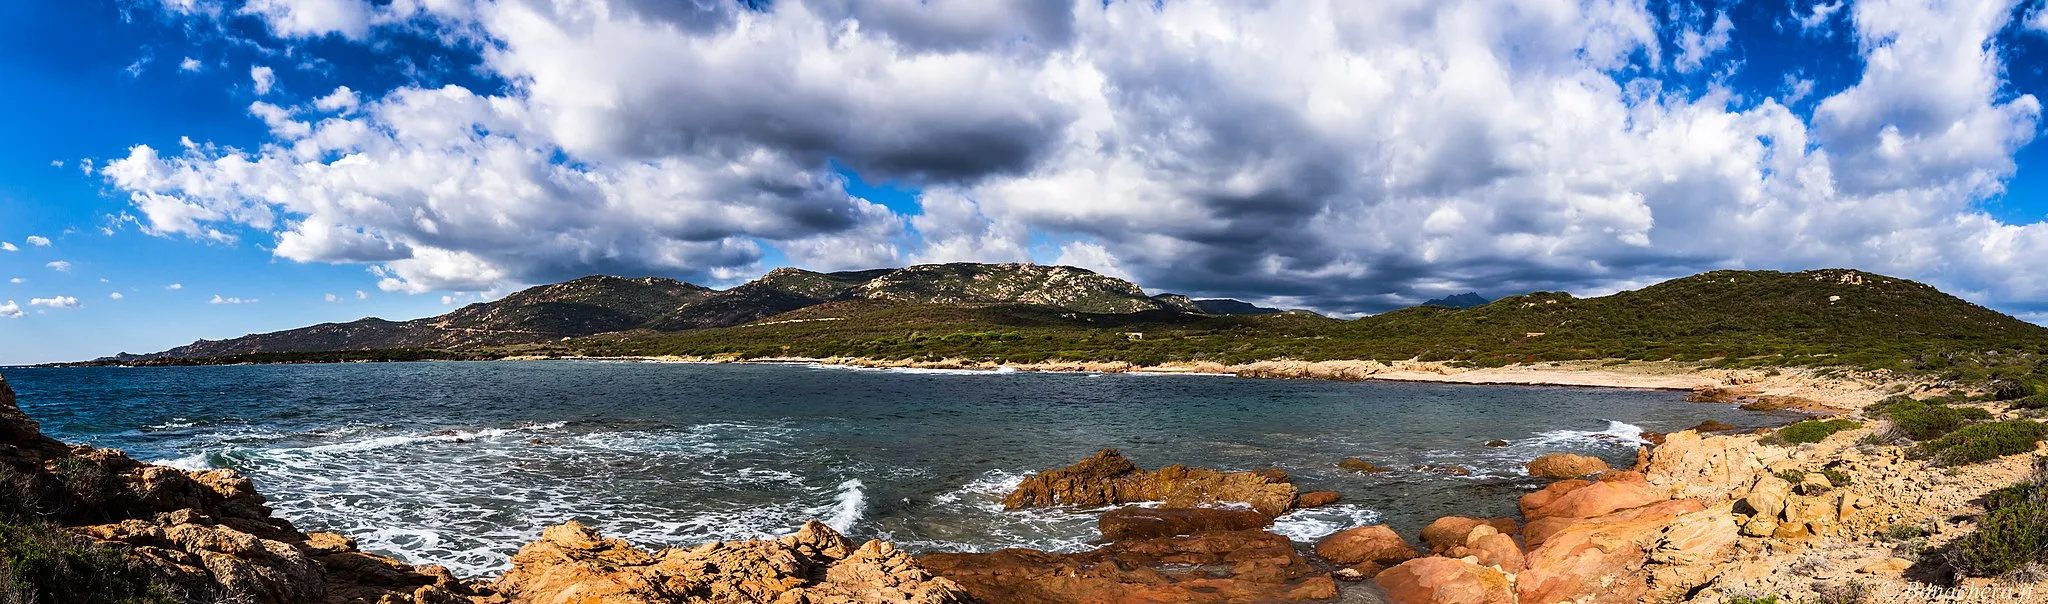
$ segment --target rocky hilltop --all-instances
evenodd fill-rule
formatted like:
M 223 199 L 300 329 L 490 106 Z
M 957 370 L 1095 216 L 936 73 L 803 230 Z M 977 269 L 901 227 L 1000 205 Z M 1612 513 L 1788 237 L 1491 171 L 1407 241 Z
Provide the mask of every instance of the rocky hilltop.
M 561 339 L 619 332 L 675 332 L 742 325 L 835 301 L 870 301 L 887 304 L 960 306 L 1017 305 L 1093 314 L 1124 314 L 1157 311 L 1196 314 L 1255 314 L 1270 310 L 1233 300 L 1194 300 L 1174 294 L 1148 295 L 1135 284 L 1074 267 L 1025 264 L 955 263 L 892 269 L 823 273 L 779 267 L 756 280 L 725 290 L 715 290 L 668 279 L 595 276 L 522 290 L 495 301 L 472 304 L 442 316 L 406 321 L 370 318 L 216 341 L 202 341 L 151 355 L 122 355 L 108 360 L 137 361 L 161 358 L 192 359 L 280 353 L 417 349 L 462 350 L 553 342 Z

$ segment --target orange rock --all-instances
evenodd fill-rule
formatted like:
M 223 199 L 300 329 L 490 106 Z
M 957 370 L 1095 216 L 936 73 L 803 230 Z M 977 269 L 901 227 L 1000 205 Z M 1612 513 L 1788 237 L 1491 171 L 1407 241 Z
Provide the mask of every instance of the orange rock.
M 1496 566 L 1509 573 L 1517 573 L 1526 568 L 1526 559 L 1524 554 L 1511 536 L 1499 532 L 1491 526 L 1483 525 L 1475 528 L 1468 537 L 1466 544 L 1453 547 L 1443 552 L 1446 557 L 1457 558 L 1474 557 L 1481 566 Z
M 1025 479 L 1004 501 L 1007 509 L 1061 505 L 1094 506 L 1157 501 L 1169 507 L 1195 507 L 1206 504 L 1229 502 L 1243 502 L 1271 518 L 1287 512 L 1294 503 L 1298 491 L 1284 471 L 1273 469 L 1250 472 L 1231 472 L 1172 465 L 1153 471 L 1142 470 L 1114 449 L 1107 449 L 1068 467 L 1044 472 Z
M 1554 453 L 1541 456 L 1524 465 L 1530 476 L 1542 478 L 1564 479 L 1577 478 L 1604 472 L 1612 469 L 1605 461 L 1595 457 L 1564 453 Z
M 1337 565 L 1351 565 L 1367 562 L 1391 563 L 1411 559 L 1421 554 L 1393 531 L 1383 525 L 1371 525 L 1343 530 L 1323 538 L 1315 547 L 1315 554 Z
M 1121 542 L 1079 554 L 1055 554 L 1017 548 L 985 553 L 938 553 L 925 556 L 918 562 L 940 576 L 957 582 L 982 601 L 1010 604 L 1211 603 L 1325 600 L 1338 596 L 1335 580 L 1295 552 L 1288 538 L 1261 531 L 1212 531 L 1195 535 Z
M 1633 472 L 1610 472 L 1597 482 L 1571 480 L 1559 482 L 1522 498 L 1520 504 L 1524 517 L 1532 521 L 1550 517 L 1587 518 L 1650 504 L 1668 499 L 1659 490 L 1644 482 L 1641 475 Z
M 1425 557 L 1408 561 L 1380 573 L 1374 580 L 1387 594 L 1387 600 L 1393 604 L 1515 604 L 1516 595 L 1508 577 L 1500 571 L 1461 560 L 1441 557 Z
M 1337 503 L 1342 499 L 1341 494 L 1333 491 L 1312 491 L 1298 494 L 1294 507 L 1300 509 L 1321 507 Z
M 1587 598 L 1605 602 L 1635 601 L 1648 591 L 1647 578 L 1641 572 L 1666 529 L 1682 516 L 1706 509 L 1698 500 L 1662 501 L 1593 518 L 1564 519 L 1560 517 L 1532 523 L 1524 535 L 1533 545 L 1526 557 L 1528 569 L 1518 575 L 1515 588 L 1522 604 L 1547 604 Z M 1540 530 L 1548 532 L 1539 540 L 1529 533 Z M 1564 526 L 1548 526 L 1561 521 Z
M 1440 553 L 1450 548 L 1464 545 L 1475 528 L 1482 526 L 1490 526 L 1500 533 L 1514 534 L 1520 530 L 1513 518 L 1502 517 L 1484 520 L 1475 518 L 1450 516 L 1437 519 L 1422 530 L 1421 537 L 1423 543 L 1429 547 L 1432 552 Z
M 1250 509 L 1194 508 L 1160 508 L 1124 507 L 1103 514 L 1098 521 L 1099 530 L 1105 539 L 1112 541 L 1166 537 L 1215 530 L 1249 530 L 1262 528 L 1271 522 L 1270 518 Z

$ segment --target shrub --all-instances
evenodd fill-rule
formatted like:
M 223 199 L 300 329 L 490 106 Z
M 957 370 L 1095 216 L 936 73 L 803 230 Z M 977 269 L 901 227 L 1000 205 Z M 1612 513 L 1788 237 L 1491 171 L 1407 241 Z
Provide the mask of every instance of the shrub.
M 1983 503 L 1986 510 L 1991 511 L 2027 504 L 2048 504 L 2048 486 L 2033 482 L 2020 482 L 1991 492 L 1984 496 Z
M 2048 436 L 2048 426 L 2032 420 L 2013 420 L 1967 426 L 1938 439 L 1921 443 L 1919 453 L 1932 458 L 1937 464 L 1956 465 L 1980 462 L 2015 454 L 2031 452 L 2039 441 Z
M 1788 442 L 1797 443 L 1816 443 L 1838 432 L 1859 428 L 1861 424 L 1852 420 L 1842 419 L 1812 420 L 1799 422 L 1780 429 L 1779 436 Z
M 1963 574 L 1974 576 L 1995 576 L 2005 574 L 2028 564 L 2048 560 L 2048 503 L 2035 498 L 2022 502 L 2010 503 L 1987 514 L 1975 530 L 1954 542 L 1948 557 L 1951 566 Z
M 2048 409 L 2048 393 L 2043 393 L 2020 399 L 2007 401 L 2008 407 L 2015 409 Z
M 60 602 L 87 604 L 151 604 L 176 602 L 162 588 L 131 567 L 120 550 L 65 533 L 48 524 L 0 524 L 0 598 L 9 601 Z
M 1873 414 L 1889 417 L 1900 434 L 1918 442 L 1940 437 L 1974 421 L 1988 420 L 1992 417 L 1987 410 L 1971 407 L 1950 407 L 1939 400 L 1919 401 L 1904 397 L 1893 397 L 1866 409 Z
M 1780 598 L 1775 595 L 1767 595 L 1765 596 L 1732 596 L 1725 600 L 1726 604 L 1781 604 Z
M 1882 533 L 1882 537 L 1887 541 L 1901 542 L 1926 537 L 1928 533 L 1927 529 L 1921 525 L 1900 523 L 1888 526 Z
M 1829 483 L 1836 488 L 1848 486 L 1852 483 L 1851 477 L 1845 473 L 1835 469 L 1829 468 L 1817 471 L 1823 476 L 1828 479 Z

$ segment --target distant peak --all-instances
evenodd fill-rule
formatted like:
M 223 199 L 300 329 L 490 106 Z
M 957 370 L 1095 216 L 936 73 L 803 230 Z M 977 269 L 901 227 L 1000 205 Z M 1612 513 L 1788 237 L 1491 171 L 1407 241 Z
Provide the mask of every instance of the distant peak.
M 1469 292 L 1425 301 L 1421 306 L 1430 306 L 1461 309 L 1486 305 L 1492 301 L 1473 292 Z

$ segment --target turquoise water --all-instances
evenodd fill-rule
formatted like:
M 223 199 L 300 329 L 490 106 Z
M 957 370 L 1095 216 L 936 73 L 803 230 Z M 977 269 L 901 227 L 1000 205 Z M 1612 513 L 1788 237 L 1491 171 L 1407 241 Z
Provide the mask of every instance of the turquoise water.
M 467 576 L 501 572 L 511 554 L 547 526 L 575 518 L 648 547 L 777 535 L 815 517 L 860 537 L 886 537 L 914 551 L 978 551 L 1017 546 L 1066 551 L 1090 548 L 1094 516 L 1067 510 L 1002 511 L 999 498 L 1030 471 L 1067 465 L 1102 448 L 1116 447 L 1147 468 L 1174 463 L 1228 469 L 1285 468 L 1304 489 L 1340 491 L 1343 504 L 1283 516 L 1274 529 L 1304 542 L 1351 525 L 1383 521 L 1408 534 L 1440 515 L 1511 515 L 1515 498 L 1540 484 L 1520 474 L 1520 464 L 1543 453 L 1569 451 L 1631 463 L 1639 430 L 1677 430 L 1710 418 L 1740 425 L 1762 425 L 1780 420 L 1724 405 L 1685 402 L 1676 392 L 1568 388 L 1263 380 L 1210 376 L 867 370 L 795 365 L 700 365 L 609 362 L 489 362 L 151 368 L 11 369 L 5 373 L 25 407 L 55 437 L 125 450 L 138 459 L 193 468 L 233 468 L 254 478 L 278 512 L 303 528 L 355 535 L 366 548 L 417 563 L 444 564 Z M 1464 465 L 1476 471 L 1466 478 L 1410 470 L 1363 476 L 1333 467 L 1352 455 L 1401 469 L 1420 464 Z

